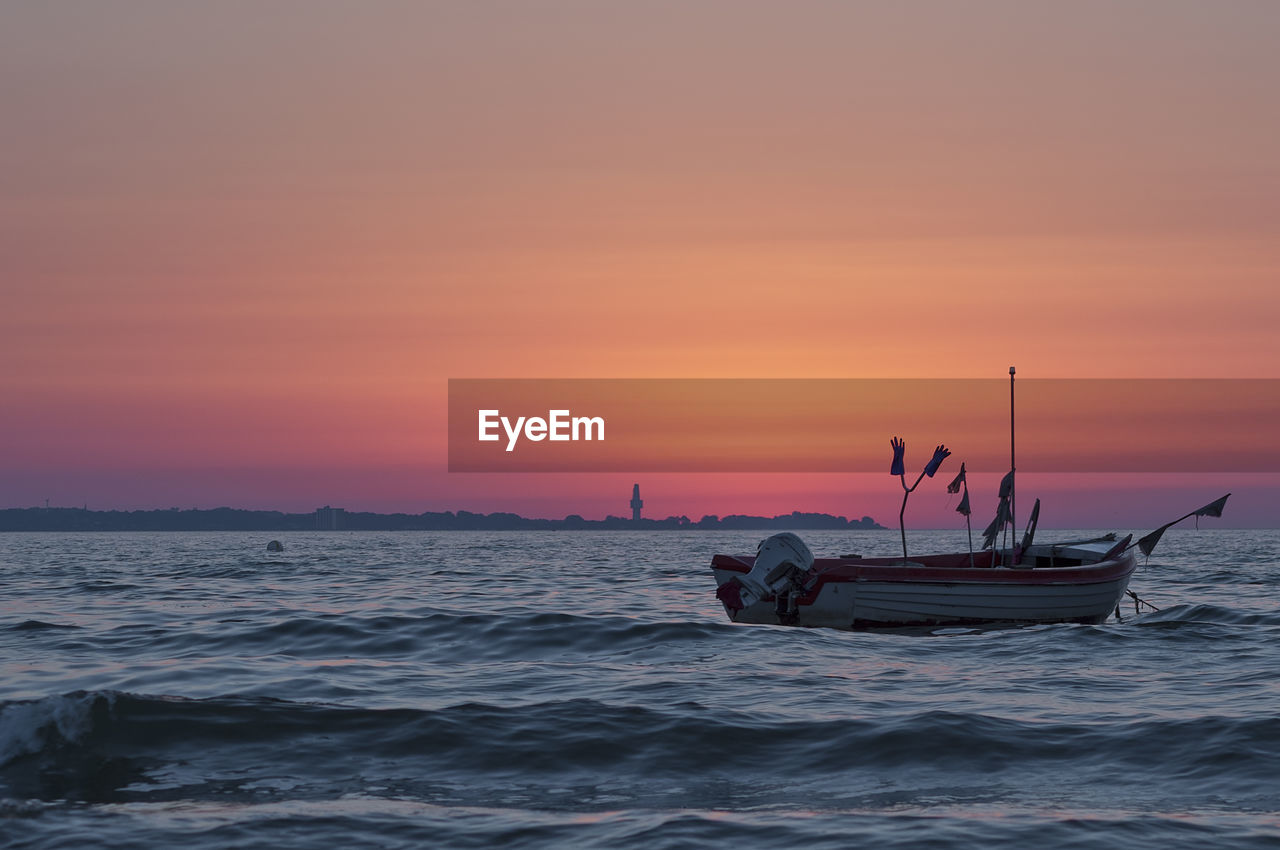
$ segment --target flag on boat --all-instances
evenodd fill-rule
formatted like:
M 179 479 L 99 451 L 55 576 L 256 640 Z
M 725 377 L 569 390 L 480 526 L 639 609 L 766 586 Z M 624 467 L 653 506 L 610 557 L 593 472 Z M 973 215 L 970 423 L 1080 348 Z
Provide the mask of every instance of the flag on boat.
M 1010 470 L 1002 479 L 999 490 L 999 503 L 996 516 L 983 532 L 984 538 L 983 549 L 991 548 L 1004 527 L 1012 521 L 1011 500 L 1014 478 L 1014 471 Z
M 1001 482 L 999 489 L 999 499 L 1004 500 L 1009 499 L 1012 492 L 1014 480 L 1014 471 L 1012 470 L 1005 475 Z
M 1005 526 L 1010 520 L 1010 506 L 1008 497 L 1003 497 L 999 503 L 996 516 L 983 532 L 984 538 L 983 549 L 992 548 L 996 539 Z
M 1144 556 L 1149 557 L 1167 529 L 1187 518 L 1204 516 L 1213 517 L 1221 517 L 1227 500 L 1231 494 L 1229 493 L 1215 501 L 1162 526 L 1140 539 L 1137 544 Z
M 948 494 L 955 494 L 960 493 L 963 487 L 963 495 L 959 503 L 956 508 L 956 511 L 967 517 L 971 515 L 969 493 L 967 488 L 966 469 L 966 465 L 962 463 L 961 469 L 955 478 L 951 481 L 947 487 Z
M 1228 494 L 1192 513 L 1195 517 L 1205 516 L 1219 518 L 1221 517 L 1227 500 L 1230 494 Z
M 1151 553 L 1159 542 L 1163 534 L 1174 522 L 1160 527 L 1149 534 L 1139 539 L 1137 544 L 1144 556 L 1149 557 Z

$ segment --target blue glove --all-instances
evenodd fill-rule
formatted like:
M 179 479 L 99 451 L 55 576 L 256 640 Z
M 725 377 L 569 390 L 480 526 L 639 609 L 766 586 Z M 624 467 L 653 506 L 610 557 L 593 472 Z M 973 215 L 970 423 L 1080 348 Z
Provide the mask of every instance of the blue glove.
M 925 474 L 932 478 L 935 474 L 943 461 L 947 457 L 952 453 L 942 445 L 936 447 L 933 457 L 925 467 Z
M 899 438 L 895 437 L 891 439 L 891 445 L 894 453 L 890 475 L 905 475 L 904 461 L 905 442 Z

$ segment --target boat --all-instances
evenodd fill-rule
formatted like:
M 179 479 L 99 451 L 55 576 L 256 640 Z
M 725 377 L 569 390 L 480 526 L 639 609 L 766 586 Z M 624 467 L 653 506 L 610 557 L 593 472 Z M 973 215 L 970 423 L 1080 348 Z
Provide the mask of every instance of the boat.
M 762 541 L 758 556 L 714 555 L 711 566 L 717 585 L 717 596 L 733 622 L 855 629 L 903 626 L 931 626 L 1009 623 L 1105 622 L 1123 599 L 1137 564 L 1130 535 L 1117 541 L 1114 535 L 1095 539 L 1033 545 L 1022 551 L 1016 563 L 990 565 L 991 558 L 966 552 L 918 556 L 907 559 L 843 557 L 814 559 L 798 536 L 785 532 Z
M 1126 594 L 1141 602 L 1127 587 L 1137 566 L 1135 548 L 1148 557 L 1165 530 L 1186 518 L 1205 516 L 1220 517 L 1228 495 L 1161 527 L 1133 543 L 1131 534 L 1119 540 L 1114 533 L 1097 538 L 1049 543 L 1034 542 L 1041 504 L 1037 498 L 1021 542 L 1009 542 L 1008 531 L 1014 527 L 1016 496 L 1013 444 L 1013 383 L 1016 370 L 1010 366 L 1010 470 L 1001 483 L 996 517 L 985 531 L 982 549 L 975 553 L 970 528 L 968 552 L 909 556 L 904 518 L 908 497 L 927 476 L 931 479 L 951 452 L 940 444 L 912 487 L 906 484 L 903 440 L 891 439 L 894 454 L 890 472 L 901 479 L 904 495 L 900 519 L 902 557 L 865 558 L 854 555 L 815 559 L 806 544 L 791 531 L 763 539 L 754 556 L 715 554 L 710 567 L 717 586 L 716 595 L 732 622 L 849 629 L 990 624 L 1104 623 L 1119 607 Z M 964 464 L 947 489 L 951 493 L 965 492 L 957 508 L 969 524 L 969 496 Z M 1005 534 L 1004 546 L 995 546 L 1000 533 Z

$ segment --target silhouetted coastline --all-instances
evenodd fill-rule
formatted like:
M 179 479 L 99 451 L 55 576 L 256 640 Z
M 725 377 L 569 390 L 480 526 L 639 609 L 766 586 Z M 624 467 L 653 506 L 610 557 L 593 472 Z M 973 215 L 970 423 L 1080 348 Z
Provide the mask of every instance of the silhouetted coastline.
M 179 510 L 94 511 L 81 508 L 20 508 L 0 509 L 0 532 L 43 531 L 313 531 L 320 530 L 375 531 L 414 530 L 428 531 L 583 530 L 664 530 L 809 529 L 870 530 L 884 528 L 867 515 L 857 520 L 820 513 L 795 512 L 771 517 L 741 515 L 705 516 L 696 521 L 684 516 L 661 519 L 638 519 L 610 516 L 602 520 L 589 520 L 574 514 L 561 519 L 527 518 L 513 513 L 425 512 L 420 514 L 355 512 L 326 507 L 305 514 L 227 508 Z

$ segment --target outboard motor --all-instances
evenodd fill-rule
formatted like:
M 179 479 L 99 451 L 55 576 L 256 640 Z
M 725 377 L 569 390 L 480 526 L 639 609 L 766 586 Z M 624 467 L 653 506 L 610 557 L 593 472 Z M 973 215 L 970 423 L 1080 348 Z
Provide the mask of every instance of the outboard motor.
M 747 574 L 733 578 L 719 588 L 717 595 L 731 611 L 742 610 L 771 595 L 778 597 L 780 617 L 784 618 L 794 613 L 790 608 L 792 592 L 800 589 L 804 575 L 813 567 L 814 557 L 806 544 L 795 533 L 783 532 L 767 538 L 760 543 L 753 567 Z

